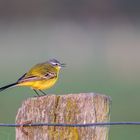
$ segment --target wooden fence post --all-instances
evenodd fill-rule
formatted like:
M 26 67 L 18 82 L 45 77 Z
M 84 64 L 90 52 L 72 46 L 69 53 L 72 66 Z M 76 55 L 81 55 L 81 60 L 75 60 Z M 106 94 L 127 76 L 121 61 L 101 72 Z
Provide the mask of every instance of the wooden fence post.
M 104 95 L 91 93 L 81 93 L 79 94 L 56 95 L 49 95 L 38 97 L 31 98 L 24 101 L 21 107 L 18 111 L 16 118 L 16 123 L 22 123 L 28 121 L 32 121 L 32 123 L 55 123 L 78 124 L 82 124 L 100 122 L 108 122 L 110 114 L 109 115 L 110 109 L 110 98 Z M 101 127 L 102 126 L 90 127 L 65 127 L 43 126 L 37 126 L 33 127 L 23 127 L 24 131 L 18 127 L 16 129 L 16 140 L 107 140 L 108 138 L 108 132 L 109 128 L 105 126 Z

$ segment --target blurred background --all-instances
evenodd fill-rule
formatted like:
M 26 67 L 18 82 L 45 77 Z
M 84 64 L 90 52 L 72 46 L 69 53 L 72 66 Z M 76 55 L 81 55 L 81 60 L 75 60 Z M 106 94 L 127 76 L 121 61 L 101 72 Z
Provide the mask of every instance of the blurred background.
M 37 63 L 46 61 L 51 58 L 56 58 L 61 61 L 67 63 L 67 67 L 61 71 L 61 75 L 59 80 L 55 87 L 47 91 L 47 93 L 60 94 L 88 92 L 94 92 L 108 95 L 112 98 L 111 115 L 111 121 L 140 121 L 140 113 L 139 109 L 140 105 L 140 37 L 140 2 L 136 0 L 130 1 L 132 0 L 92 0 L 79 0 L 75 1 L 67 0 L 46 0 L 26 0 L 22 1 L 16 0 L 11 1 L 7 0 L 0 0 L 0 81 L 0 87 L 15 81 L 28 70 L 32 66 Z M 21 87 L 10 89 L 0 93 L 0 123 L 15 123 L 15 117 L 18 109 L 24 100 L 35 95 L 33 91 L 28 88 Z M 109 140 L 136 140 L 140 139 L 140 126 L 111 126 L 110 129 Z M 0 140 L 15 140 L 15 128 L 0 128 Z

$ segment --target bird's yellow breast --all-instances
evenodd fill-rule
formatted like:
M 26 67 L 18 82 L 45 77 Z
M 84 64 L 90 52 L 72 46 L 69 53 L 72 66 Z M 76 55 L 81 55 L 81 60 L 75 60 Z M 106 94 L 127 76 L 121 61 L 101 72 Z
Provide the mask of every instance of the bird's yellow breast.
M 24 82 L 19 84 L 19 86 L 28 86 L 33 88 L 34 89 L 38 90 L 42 90 L 50 88 L 56 83 L 57 79 L 56 76 L 55 78 L 46 80 L 45 78 L 45 80 L 31 81 Z

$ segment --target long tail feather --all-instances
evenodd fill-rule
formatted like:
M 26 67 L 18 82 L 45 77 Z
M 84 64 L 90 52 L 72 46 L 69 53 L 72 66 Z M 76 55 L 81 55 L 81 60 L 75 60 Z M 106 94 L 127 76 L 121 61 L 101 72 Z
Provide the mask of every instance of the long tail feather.
M 8 88 L 13 87 L 17 85 L 17 81 L 16 83 L 13 83 L 0 88 L 0 92 Z

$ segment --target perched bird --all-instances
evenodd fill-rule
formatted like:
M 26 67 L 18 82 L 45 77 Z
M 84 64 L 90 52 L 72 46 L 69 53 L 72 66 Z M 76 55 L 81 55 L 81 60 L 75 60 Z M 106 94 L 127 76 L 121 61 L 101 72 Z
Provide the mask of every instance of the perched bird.
M 57 81 L 60 69 L 66 65 L 64 63 L 60 63 L 59 61 L 55 59 L 52 59 L 48 61 L 43 63 L 40 63 L 31 68 L 30 70 L 21 77 L 14 83 L 10 84 L 0 88 L 0 92 L 6 89 L 11 87 L 22 86 L 27 86 L 32 88 L 38 96 L 40 96 L 38 92 L 39 91 L 45 95 L 45 92 L 41 91 L 47 89 L 53 86 L 56 82 Z

